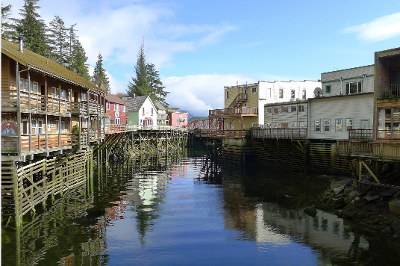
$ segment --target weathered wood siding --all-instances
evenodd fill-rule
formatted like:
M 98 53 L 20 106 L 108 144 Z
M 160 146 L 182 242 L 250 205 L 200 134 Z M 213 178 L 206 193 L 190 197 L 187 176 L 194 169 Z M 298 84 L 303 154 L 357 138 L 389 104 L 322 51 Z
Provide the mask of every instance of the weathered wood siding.
M 276 104 L 268 104 L 264 106 L 264 125 L 269 126 L 273 128 L 301 128 L 299 127 L 307 128 L 307 101 L 303 101 L 299 102 Z M 295 108 L 295 111 L 292 111 L 292 107 Z
M 337 140 L 344 139 L 348 139 L 348 132 L 346 126 L 346 119 L 353 119 L 353 129 L 361 128 L 361 120 L 369 120 L 369 128 L 372 128 L 373 118 L 374 94 L 360 94 L 358 95 L 337 97 L 319 98 L 310 99 L 310 105 L 308 111 L 309 116 L 308 131 L 308 137 L 311 139 L 333 139 Z M 324 119 L 330 119 L 330 127 L 329 131 L 325 130 L 324 125 Z M 340 132 L 335 125 L 336 119 L 342 119 L 341 130 Z M 315 126 L 315 120 L 320 120 L 321 131 L 317 133 Z

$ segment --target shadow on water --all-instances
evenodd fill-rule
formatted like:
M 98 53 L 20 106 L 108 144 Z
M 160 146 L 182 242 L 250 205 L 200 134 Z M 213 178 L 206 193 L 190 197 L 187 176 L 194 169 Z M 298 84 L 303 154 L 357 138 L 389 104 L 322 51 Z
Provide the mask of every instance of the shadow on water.
M 184 184 L 191 183 L 190 188 L 199 190 L 203 189 L 220 191 L 214 199 L 192 198 L 199 201 L 194 210 L 182 210 L 182 212 L 196 211 L 200 208 L 209 208 L 207 204 L 212 205 L 222 217 L 223 228 L 231 232 L 235 232 L 233 239 L 235 243 L 255 243 L 256 255 L 252 258 L 246 258 L 249 264 L 254 264 L 261 259 L 266 262 L 272 252 L 282 252 L 282 261 L 290 255 L 281 250 L 295 244 L 299 246 L 310 248 L 319 265 L 396 265 L 400 260 L 400 241 L 391 239 L 379 239 L 361 235 L 351 231 L 344 220 L 330 213 L 318 210 L 316 216 L 309 216 L 301 210 L 309 203 L 310 198 L 323 193 L 330 185 L 331 179 L 286 171 L 282 169 L 262 168 L 252 164 L 245 166 L 234 164 L 221 165 L 200 148 L 195 148 L 174 156 L 164 156 L 142 157 L 117 163 L 108 164 L 98 161 L 91 182 L 54 199 L 49 199 L 45 208 L 37 208 L 37 215 L 25 217 L 23 227 L 19 229 L 3 224 L 2 231 L 2 265 L 112 265 L 111 250 L 127 233 L 123 227 L 119 235 L 115 233 L 122 222 L 132 220 L 135 226 L 129 234 L 130 239 L 136 237 L 140 246 L 140 252 L 145 253 L 160 225 L 160 220 L 165 219 L 161 214 L 169 203 L 166 197 L 171 190 L 183 192 L 174 196 L 182 200 L 174 203 L 178 205 L 189 202 L 190 194 L 184 190 Z M 178 246 L 183 236 L 178 234 L 174 235 L 173 227 L 168 229 L 173 238 L 164 239 L 171 245 L 171 253 L 185 246 Z M 219 254 L 228 254 L 232 243 L 225 239 Z M 127 252 L 132 252 L 133 246 L 120 247 Z M 191 243 L 199 249 L 204 248 L 201 243 Z M 202 222 L 207 223 L 210 218 L 202 217 Z M 179 214 L 178 210 L 173 208 L 170 212 Z M 136 263 L 145 262 L 138 257 Z M 250 250 L 243 250 L 243 254 Z

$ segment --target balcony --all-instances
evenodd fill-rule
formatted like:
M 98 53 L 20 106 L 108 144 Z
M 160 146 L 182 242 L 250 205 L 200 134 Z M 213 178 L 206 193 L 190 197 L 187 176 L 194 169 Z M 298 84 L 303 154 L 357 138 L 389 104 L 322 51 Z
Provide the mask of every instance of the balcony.
M 307 129 L 305 128 L 252 128 L 251 131 L 251 135 L 253 139 L 282 139 L 299 140 L 303 140 L 307 139 Z
M 400 143 L 396 142 L 357 142 L 339 141 L 336 150 L 336 154 L 340 156 L 353 157 L 362 157 L 378 159 L 385 160 L 389 160 L 400 161 Z
M 378 99 L 382 100 L 383 99 L 387 99 L 400 98 L 400 84 L 389 84 L 389 86 L 381 87 L 378 88 Z
M 216 116 L 222 117 L 225 116 L 229 116 L 233 117 L 238 116 L 257 116 L 258 114 L 258 108 L 250 107 L 242 107 L 240 108 L 233 108 L 221 109 L 209 110 L 209 117 Z
M 373 130 L 371 129 L 349 129 L 349 140 L 352 141 L 371 142 L 372 140 Z

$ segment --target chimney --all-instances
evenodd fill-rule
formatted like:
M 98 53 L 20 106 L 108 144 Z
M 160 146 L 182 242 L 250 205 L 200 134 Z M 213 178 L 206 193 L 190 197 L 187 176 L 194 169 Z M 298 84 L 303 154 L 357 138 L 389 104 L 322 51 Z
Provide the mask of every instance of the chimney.
M 23 41 L 21 35 L 19 38 L 18 36 L 19 50 L 19 51 L 23 53 Z

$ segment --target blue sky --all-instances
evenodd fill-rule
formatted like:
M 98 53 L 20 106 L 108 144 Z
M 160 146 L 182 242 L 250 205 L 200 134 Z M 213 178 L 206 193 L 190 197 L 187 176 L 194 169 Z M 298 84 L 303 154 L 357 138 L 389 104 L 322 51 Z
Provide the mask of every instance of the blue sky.
M 374 64 L 374 52 L 400 46 L 400 0 L 382 0 L 378 2 L 351 0 L 300 1 L 292 0 L 283 1 L 191 0 L 181 1 L 111 0 L 40 0 L 39 4 L 41 17 L 48 23 L 58 14 L 68 25 L 77 23 L 78 34 L 89 58 L 88 63 L 93 67 L 100 51 L 103 55 L 105 66 L 110 76 L 113 93 L 125 91 L 133 73 L 137 55 L 144 36 L 147 61 L 155 64 L 169 93 L 167 100 L 171 106 L 187 110 L 196 115 L 207 115 L 209 109 L 223 107 L 223 87 L 228 86 L 259 81 L 319 79 L 322 72 L 326 72 L 366 65 Z M 23 0 L 4 0 L 3 5 L 12 4 L 15 15 L 23 5 Z

